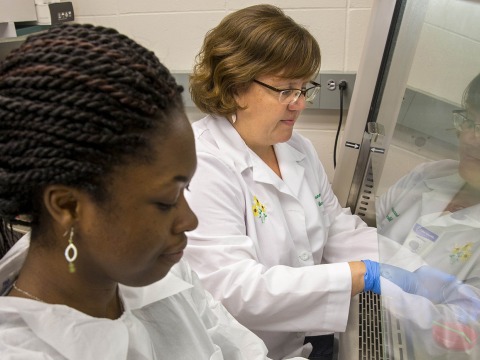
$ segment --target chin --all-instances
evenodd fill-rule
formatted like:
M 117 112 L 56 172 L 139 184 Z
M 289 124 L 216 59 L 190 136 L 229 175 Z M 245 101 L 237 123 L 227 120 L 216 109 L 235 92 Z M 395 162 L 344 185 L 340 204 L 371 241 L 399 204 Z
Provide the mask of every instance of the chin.
M 480 169 L 476 169 L 468 166 L 460 166 L 459 169 L 459 174 L 463 179 L 467 183 L 472 187 L 480 191 Z
M 143 274 L 135 278 L 124 281 L 120 281 L 121 284 L 130 287 L 143 287 L 148 286 L 157 282 L 161 280 L 166 277 L 166 276 L 170 271 L 171 267 L 167 269 L 162 269 L 158 271 L 154 272 L 149 270 L 148 275 Z

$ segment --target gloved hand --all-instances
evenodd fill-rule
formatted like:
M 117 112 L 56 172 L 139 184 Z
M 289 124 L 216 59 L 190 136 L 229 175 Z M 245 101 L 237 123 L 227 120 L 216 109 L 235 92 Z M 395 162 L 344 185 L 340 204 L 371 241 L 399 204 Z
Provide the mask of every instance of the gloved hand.
M 366 272 L 364 278 L 364 291 L 371 291 L 379 295 L 381 294 L 380 283 L 380 268 L 379 263 L 374 261 L 368 260 L 362 260 L 366 267 Z
M 457 280 L 455 276 L 441 271 L 435 268 L 428 266 L 423 266 L 413 272 L 398 267 L 369 260 L 362 260 L 365 264 L 367 270 L 364 279 L 364 291 L 372 291 L 377 294 L 381 295 L 380 282 L 380 277 L 387 279 L 401 288 L 405 292 L 421 296 L 426 298 L 435 304 L 442 304 L 448 306 L 455 320 L 465 324 L 470 323 L 478 323 L 480 320 L 480 289 Z
M 427 298 L 435 304 L 444 303 L 446 302 L 446 296 L 462 283 L 457 281 L 456 277 L 429 266 L 423 266 L 412 272 L 403 269 L 398 267 L 386 264 L 380 264 L 380 276 L 381 276 L 389 280 L 401 288 L 405 292 L 421 296 Z

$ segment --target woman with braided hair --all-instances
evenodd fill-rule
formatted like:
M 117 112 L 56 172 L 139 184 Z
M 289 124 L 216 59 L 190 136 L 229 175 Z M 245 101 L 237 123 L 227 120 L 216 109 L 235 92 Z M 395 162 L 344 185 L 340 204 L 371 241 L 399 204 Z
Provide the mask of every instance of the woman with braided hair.
M 0 264 L 0 351 L 2 359 L 224 359 L 266 359 L 266 348 L 259 338 L 235 321 L 227 311 L 199 286 L 199 281 L 181 258 L 186 244 L 185 232 L 197 227 L 197 219 L 183 197 L 196 167 L 193 132 L 184 112 L 181 96 L 182 89 L 153 53 L 112 29 L 72 24 L 57 27 L 30 37 L 0 64 L 0 242 L 2 254 Z M 16 242 L 12 225 L 19 216 L 28 219 L 32 230 Z

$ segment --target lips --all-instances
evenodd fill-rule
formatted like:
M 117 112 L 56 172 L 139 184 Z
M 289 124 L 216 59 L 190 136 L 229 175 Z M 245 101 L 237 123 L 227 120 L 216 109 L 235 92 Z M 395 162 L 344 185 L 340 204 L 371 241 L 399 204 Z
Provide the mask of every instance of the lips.
M 172 262 L 178 262 L 182 258 L 184 250 L 187 244 L 186 240 L 184 241 L 183 241 L 181 245 L 175 248 L 169 250 L 161 255 L 162 258 L 170 260 Z
M 162 255 L 162 259 L 163 258 L 170 262 L 175 263 L 179 262 L 183 256 L 183 251 L 179 251 L 179 252 L 164 254 Z
M 295 124 L 295 120 L 291 119 L 287 119 L 289 120 L 281 120 L 282 123 L 286 125 L 293 126 Z

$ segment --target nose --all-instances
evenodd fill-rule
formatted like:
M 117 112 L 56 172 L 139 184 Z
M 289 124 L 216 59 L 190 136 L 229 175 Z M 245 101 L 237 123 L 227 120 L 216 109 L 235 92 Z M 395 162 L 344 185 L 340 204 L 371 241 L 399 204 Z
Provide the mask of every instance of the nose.
M 289 110 L 296 111 L 302 111 L 306 106 L 306 102 L 305 97 L 302 93 L 297 100 L 288 104 L 288 106 Z
M 187 231 L 191 231 L 196 229 L 198 225 L 198 219 L 194 212 L 193 212 L 185 198 L 182 196 L 181 204 L 179 207 L 179 213 L 177 219 L 175 223 L 175 233 L 182 233 Z

